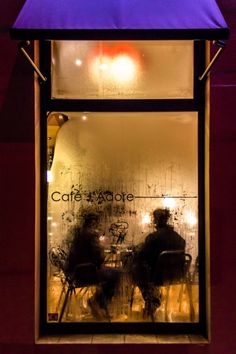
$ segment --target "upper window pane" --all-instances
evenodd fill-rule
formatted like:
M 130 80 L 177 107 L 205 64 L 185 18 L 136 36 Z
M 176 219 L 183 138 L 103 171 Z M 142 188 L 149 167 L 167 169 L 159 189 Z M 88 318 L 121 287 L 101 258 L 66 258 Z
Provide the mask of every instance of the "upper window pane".
M 65 99 L 185 99 L 193 98 L 193 41 L 54 41 L 52 44 L 52 98 Z

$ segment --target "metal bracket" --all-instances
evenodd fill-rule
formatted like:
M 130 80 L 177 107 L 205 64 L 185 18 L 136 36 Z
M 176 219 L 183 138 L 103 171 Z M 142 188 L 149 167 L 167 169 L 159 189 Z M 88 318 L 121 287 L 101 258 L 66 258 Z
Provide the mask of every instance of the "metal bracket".
M 19 49 L 22 53 L 28 62 L 30 63 L 34 70 L 44 82 L 48 79 L 41 73 L 41 72 L 37 66 L 34 62 L 30 57 L 29 55 L 24 48 L 25 46 L 29 46 L 30 45 L 30 41 L 23 41 L 19 43 L 18 47 Z
M 198 81 L 203 81 L 207 76 L 211 69 L 213 65 L 220 56 L 224 50 L 225 48 L 225 42 L 223 41 L 218 40 L 213 42 L 213 44 L 220 48 L 218 50 L 212 59 L 202 75 L 198 78 L 200 80 Z

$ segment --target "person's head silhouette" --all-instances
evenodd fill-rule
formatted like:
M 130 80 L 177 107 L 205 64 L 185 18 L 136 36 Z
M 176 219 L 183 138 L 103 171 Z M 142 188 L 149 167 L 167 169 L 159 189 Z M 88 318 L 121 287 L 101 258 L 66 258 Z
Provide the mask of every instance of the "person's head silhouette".
M 169 209 L 160 209 L 162 208 L 154 210 L 153 214 L 154 218 L 154 223 L 156 226 L 157 227 L 162 227 L 166 225 L 167 225 L 168 221 L 170 217 L 170 213 Z

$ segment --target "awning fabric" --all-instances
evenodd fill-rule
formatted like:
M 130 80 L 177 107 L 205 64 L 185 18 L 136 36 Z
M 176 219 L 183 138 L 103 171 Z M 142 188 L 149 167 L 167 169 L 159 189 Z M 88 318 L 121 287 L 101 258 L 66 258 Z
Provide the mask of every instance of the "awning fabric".
M 11 31 L 11 37 L 15 39 L 111 39 L 221 39 L 226 39 L 229 34 L 229 30 L 215 0 L 26 0 L 25 4 L 22 9 Z

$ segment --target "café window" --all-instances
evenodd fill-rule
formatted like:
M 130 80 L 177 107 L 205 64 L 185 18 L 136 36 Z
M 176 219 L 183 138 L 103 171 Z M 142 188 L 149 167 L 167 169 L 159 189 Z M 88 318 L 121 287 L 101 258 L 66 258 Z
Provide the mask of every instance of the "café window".
M 56 41 L 41 45 L 41 57 L 45 70 L 52 74 L 46 93 L 49 104 L 45 106 L 42 121 L 42 152 L 46 157 L 43 174 L 42 203 L 42 218 L 48 223 L 43 223 L 42 236 L 46 242 L 43 255 L 41 305 L 43 309 L 42 321 L 46 327 L 64 331 L 65 327 L 82 332 L 163 333 L 179 331 L 197 333 L 204 320 L 204 284 L 199 265 L 199 252 L 204 249 L 204 234 L 202 226 L 204 222 L 203 174 L 204 164 L 202 144 L 199 139 L 204 133 L 204 116 L 201 104 L 196 103 L 199 92 L 195 84 L 194 60 L 201 51 L 201 46 L 189 40 L 181 41 Z
M 26 0 L 24 5 L 11 30 L 11 38 L 21 40 L 19 50 L 34 69 L 39 79 L 35 80 L 36 186 L 36 242 L 36 297 L 36 326 L 39 330 L 39 335 L 53 333 L 169 333 L 200 334 L 208 338 L 210 330 L 209 257 L 209 72 L 223 51 L 229 30 L 215 0 L 183 1 L 166 0 L 162 1 L 83 0 L 58 1 L 56 8 L 55 2 L 47 0 Z M 35 41 L 35 62 L 26 50 L 31 40 Z M 210 48 L 214 55 L 210 59 Z
M 47 307 L 48 321 L 52 321 L 52 316 L 60 316 L 60 322 L 97 322 L 99 316 L 94 313 L 90 303 L 103 289 L 106 302 L 102 307 L 106 308 L 111 317 L 111 322 L 141 322 L 146 321 L 167 322 L 199 322 L 199 286 L 197 277 L 193 279 L 198 253 L 198 194 L 198 112 L 185 112 L 52 112 L 48 118 L 48 162 L 47 239 L 48 267 L 47 288 L 48 296 Z M 159 285 L 158 272 L 158 243 L 156 251 L 147 247 L 147 255 L 140 256 L 148 236 L 152 234 L 155 239 L 155 233 L 164 232 L 166 240 L 160 246 L 162 251 L 182 251 L 180 259 L 186 257 L 184 273 L 169 284 L 168 277 Z M 156 225 L 152 214 L 155 209 L 169 212 L 168 228 Z M 109 276 L 119 277 L 112 298 L 106 288 L 106 277 L 99 271 L 107 271 Z M 94 229 L 84 230 L 84 224 L 91 213 L 99 215 L 99 222 Z M 91 265 L 91 274 L 86 275 L 88 263 L 94 263 L 96 267 L 94 274 Z M 57 131 L 58 126 L 52 124 L 61 118 L 66 121 Z M 81 277 L 85 277 L 80 285 L 80 268 L 86 272 Z M 161 300 L 158 305 L 147 298 L 148 291 L 155 302 Z M 97 237 L 96 242 L 86 242 L 88 237 Z M 156 310 L 147 314 L 148 304 Z M 66 299 L 68 285 L 73 290 Z M 78 269 L 70 269 L 71 265 L 66 262 L 72 262 Z M 179 242 L 180 236 L 174 235 L 173 230 L 181 236 L 184 242 Z M 84 245 L 93 249 L 78 249 Z M 96 248 L 103 248 L 103 256 Z M 55 140 L 55 146 L 51 145 L 51 140 Z M 110 287 L 114 283 L 107 281 Z M 108 321 L 104 314 L 103 321 Z M 76 279 L 72 279 L 74 271 Z

